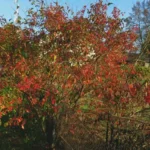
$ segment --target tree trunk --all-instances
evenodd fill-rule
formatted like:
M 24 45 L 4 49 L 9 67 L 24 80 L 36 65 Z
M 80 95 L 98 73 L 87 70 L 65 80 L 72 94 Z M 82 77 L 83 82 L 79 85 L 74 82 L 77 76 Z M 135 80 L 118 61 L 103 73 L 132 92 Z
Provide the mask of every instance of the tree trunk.
M 46 131 L 45 129 L 46 133 L 46 137 L 48 144 L 50 148 L 50 150 L 52 150 L 52 148 L 54 141 L 54 136 L 55 124 L 54 119 L 51 115 L 51 117 L 49 117 L 45 120 L 46 128 L 45 127 Z

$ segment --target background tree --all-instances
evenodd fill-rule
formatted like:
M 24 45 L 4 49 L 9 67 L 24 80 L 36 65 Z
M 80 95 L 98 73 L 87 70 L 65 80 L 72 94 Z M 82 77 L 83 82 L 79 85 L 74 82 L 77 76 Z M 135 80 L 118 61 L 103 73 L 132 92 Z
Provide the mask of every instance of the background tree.
M 148 0 L 143 0 L 142 2 L 138 1 L 133 5 L 132 9 L 132 13 L 130 13 L 130 16 L 126 19 L 127 27 L 135 31 L 138 35 L 137 44 L 139 52 L 141 52 L 141 55 L 140 55 L 142 59 L 145 59 L 145 57 L 149 57 L 147 52 L 147 48 L 145 48 L 146 44 L 145 46 L 145 41 L 148 35 L 147 33 L 148 33 L 150 25 L 150 1 Z

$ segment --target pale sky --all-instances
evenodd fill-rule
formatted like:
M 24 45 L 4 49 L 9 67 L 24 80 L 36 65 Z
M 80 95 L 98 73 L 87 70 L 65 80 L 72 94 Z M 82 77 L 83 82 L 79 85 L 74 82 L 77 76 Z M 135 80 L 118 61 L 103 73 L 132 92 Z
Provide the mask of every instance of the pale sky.
M 12 18 L 13 20 L 14 16 L 14 12 L 16 8 L 15 3 L 14 5 L 14 0 L 0 0 L 1 4 L 0 2 L 0 16 L 3 16 L 8 19 Z M 114 4 L 110 7 L 112 7 L 116 6 L 117 7 L 123 12 L 125 12 L 125 16 L 128 16 L 128 13 L 131 12 L 131 7 L 132 9 L 133 4 L 135 4 L 137 0 L 106 0 L 104 1 L 111 2 Z M 99 0 L 55 0 L 57 1 L 61 4 L 64 5 L 66 3 L 75 11 L 79 10 L 85 5 L 90 6 L 91 3 L 94 3 L 98 1 Z M 30 8 L 30 6 L 28 0 L 17 0 L 19 1 L 20 9 L 19 11 L 20 15 L 25 15 L 25 11 L 29 8 Z M 48 2 L 46 3 L 52 2 L 52 0 L 45 0 Z

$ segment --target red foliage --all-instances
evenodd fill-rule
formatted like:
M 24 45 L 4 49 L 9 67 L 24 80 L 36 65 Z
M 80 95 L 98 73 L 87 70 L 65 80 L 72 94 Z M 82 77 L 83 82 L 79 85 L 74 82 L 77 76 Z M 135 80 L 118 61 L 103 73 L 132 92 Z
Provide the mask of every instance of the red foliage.
M 22 80 L 24 81 L 21 81 L 21 82 L 17 84 L 17 86 L 19 89 L 20 90 L 24 92 L 32 91 L 33 92 L 37 92 L 35 91 L 40 90 L 41 86 L 39 82 L 38 84 L 37 78 L 36 80 L 35 76 L 31 76 L 33 77 L 26 77 Z
M 28 23 L 29 27 L 22 29 L 22 26 L 18 27 L 9 24 L 1 28 L 0 29 L 1 36 L 0 37 L 0 64 L 2 64 L 3 70 L 3 74 L 0 74 L 2 81 L 0 86 L 0 90 L 4 93 L 4 99 L 6 100 L 11 99 L 7 93 L 3 92 L 4 88 L 11 87 L 14 93 L 13 104 L 8 105 L 6 109 L 11 112 L 13 108 L 21 114 L 18 115 L 23 116 L 25 112 L 31 115 L 30 117 L 36 116 L 57 115 L 63 107 L 63 109 L 73 108 L 81 98 L 85 99 L 89 96 L 93 101 L 93 105 L 96 107 L 105 104 L 105 106 L 113 106 L 120 102 L 124 103 L 128 103 L 128 98 L 124 98 L 129 94 L 133 97 L 137 95 L 136 87 L 132 84 L 126 85 L 128 76 L 136 72 L 126 64 L 126 50 L 131 51 L 135 49 L 133 44 L 136 38 L 136 35 L 130 31 L 122 31 L 122 23 L 119 18 L 120 12 L 117 8 L 114 8 L 113 12 L 113 17 L 108 17 L 107 12 L 107 6 L 100 1 L 94 5 L 93 3 L 85 18 L 86 6 L 72 18 L 67 17 L 67 12 L 57 4 L 33 13 Z M 15 124 L 21 124 L 24 129 L 24 123 L 21 116 L 20 118 L 14 118 Z M 23 108 L 26 111 L 20 111 L 19 107 Z M 149 94 L 146 101 L 149 102 Z M 0 100 L 0 102 L 4 103 L 4 100 Z M 37 23 L 41 21 L 41 25 Z

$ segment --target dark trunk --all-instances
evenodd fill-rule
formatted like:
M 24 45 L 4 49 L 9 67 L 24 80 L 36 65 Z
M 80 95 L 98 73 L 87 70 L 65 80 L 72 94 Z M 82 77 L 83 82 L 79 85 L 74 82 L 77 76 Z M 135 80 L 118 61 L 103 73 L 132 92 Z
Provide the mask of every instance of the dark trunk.
M 52 146 L 54 142 L 54 136 L 53 135 L 55 127 L 55 123 L 53 117 L 50 117 L 45 120 L 46 128 L 45 127 L 46 131 L 45 129 L 46 133 L 46 137 L 48 144 L 51 150 L 52 148 Z
M 61 137 L 58 136 L 58 132 L 59 132 L 57 128 L 58 126 L 58 124 L 56 124 L 56 121 L 52 115 L 51 117 L 47 117 L 45 121 L 45 126 L 46 124 L 45 128 L 46 138 L 48 144 L 49 150 L 53 150 L 54 149 L 58 150 L 62 150 L 66 149 L 63 147 L 65 147 L 63 141 L 62 143 Z M 60 127 L 60 124 L 59 125 Z

